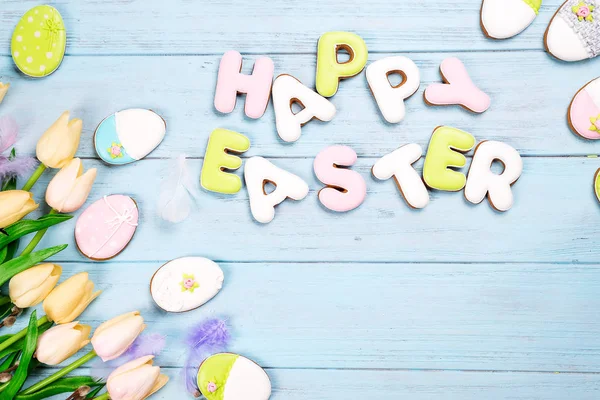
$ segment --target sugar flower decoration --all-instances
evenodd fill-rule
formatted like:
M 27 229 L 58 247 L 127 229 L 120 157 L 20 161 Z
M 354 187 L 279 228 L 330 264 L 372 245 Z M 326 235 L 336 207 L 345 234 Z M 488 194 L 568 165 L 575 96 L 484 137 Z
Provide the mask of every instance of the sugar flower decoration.
M 599 115 L 595 117 L 591 117 L 590 120 L 591 124 L 592 124 L 589 129 L 590 131 L 594 131 L 596 132 L 600 131 L 600 115 Z
M 109 148 L 107 150 L 112 159 L 121 158 L 123 157 L 123 146 L 122 144 L 113 142 Z
M 195 289 L 199 287 L 199 285 L 195 280 L 195 278 L 193 274 L 183 274 L 183 281 L 179 283 L 182 289 L 182 292 L 188 291 L 192 293 L 193 293 Z
M 595 6 L 586 3 L 582 1 L 578 4 L 572 7 L 572 11 L 577 17 L 579 21 L 586 21 L 591 22 L 594 20 L 593 13 Z

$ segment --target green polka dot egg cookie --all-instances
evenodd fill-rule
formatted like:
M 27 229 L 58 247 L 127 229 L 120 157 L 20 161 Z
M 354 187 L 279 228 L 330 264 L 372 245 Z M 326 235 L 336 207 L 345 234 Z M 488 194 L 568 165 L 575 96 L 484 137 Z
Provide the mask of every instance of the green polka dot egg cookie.
M 65 53 L 66 43 L 66 33 L 62 17 L 56 9 L 47 5 L 41 5 L 33 8 L 26 12 L 15 27 L 11 43 L 11 51 L 14 62 L 20 71 L 31 77 L 45 77 L 54 72 L 62 62 Z

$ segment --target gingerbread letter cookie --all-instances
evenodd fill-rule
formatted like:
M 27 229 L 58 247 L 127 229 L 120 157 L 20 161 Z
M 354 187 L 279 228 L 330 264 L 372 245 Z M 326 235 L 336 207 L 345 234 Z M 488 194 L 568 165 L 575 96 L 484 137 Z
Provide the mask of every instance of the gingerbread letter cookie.
M 542 0 L 483 0 L 481 11 L 481 26 L 486 36 L 495 39 L 505 39 L 513 37 L 525 30 L 534 20 L 538 14 Z
M 263 223 L 268 223 L 272 221 L 275 215 L 275 206 L 283 202 L 287 197 L 296 200 L 302 200 L 307 196 L 309 189 L 305 181 L 299 177 L 276 166 L 264 158 L 255 156 L 249 159 L 245 164 L 244 175 L 249 197 L 250 205 L 252 214 L 256 221 Z M 265 186 L 268 182 L 276 186 L 275 190 L 267 194 L 265 190 Z
M 469 171 L 465 191 L 465 196 L 468 201 L 475 204 L 481 203 L 487 194 L 489 201 L 493 208 L 499 211 L 507 211 L 513 206 L 513 197 L 511 186 L 520 177 L 523 170 L 523 162 L 518 152 L 512 147 L 504 143 L 495 141 L 483 141 L 476 147 L 472 162 Z M 504 170 L 501 174 L 497 174 L 491 171 L 492 163 L 497 160 L 503 164 Z
M 169 262 L 160 267 L 153 276 L 150 285 L 151 296 L 159 307 L 165 311 L 177 313 L 189 311 L 202 306 L 218 294 L 222 287 L 224 279 L 223 271 L 214 261 L 201 257 L 183 257 Z
M 545 34 L 545 46 L 549 53 L 560 60 L 572 62 L 597 57 L 600 53 L 600 0 L 567 0 L 559 9 L 552 19 Z
M 220 353 L 211 356 L 202 362 L 199 368 L 197 379 L 197 384 L 203 396 L 208 400 L 268 400 L 271 394 L 271 385 L 270 380 L 267 374 L 259 365 L 245 357 L 231 353 Z
M 318 197 L 321 203 L 328 209 L 338 212 L 346 212 L 354 209 L 364 202 L 367 191 L 366 183 L 363 177 L 358 173 L 346 168 L 354 165 L 357 159 L 357 155 L 355 151 L 347 146 L 331 146 L 319 152 L 314 161 L 314 171 L 317 178 L 327 186 L 319 191 Z
M 269 100 L 274 72 L 274 65 L 272 60 L 267 57 L 261 57 L 256 60 L 252 75 L 246 75 L 241 73 L 242 63 L 242 57 L 240 53 L 236 51 L 228 51 L 223 56 L 220 62 L 215 96 L 214 101 L 215 108 L 222 113 L 230 113 L 235 109 L 238 93 L 246 93 L 245 114 L 250 118 L 257 119 L 261 117 L 266 110 Z
M 390 123 L 398 123 L 404 119 L 406 112 L 404 101 L 415 93 L 418 89 L 420 85 L 420 72 L 417 66 L 411 59 L 401 56 L 383 58 L 373 63 L 367 68 L 366 75 L 369 86 L 376 100 L 380 110 L 386 121 Z M 399 84 L 393 87 L 389 80 L 389 76 L 395 73 L 400 74 L 404 80 Z
M 88 207 L 78 218 L 75 229 L 75 239 L 78 248 L 83 255 L 93 260 L 100 261 L 111 259 L 123 251 L 132 239 L 137 228 L 139 220 L 137 204 L 131 197 L 122 195 L 105 196 Z
M 104 162 L 114 165 L 124 165 L 140 160 L 152 152 L 164 139 L 166 131 L 166 123 L 162 117 L 153 111 L 144 109 L 128 109 L 116 113 L 104 119 L 95 130 L 94 141 L 96 153 Z
M 475 144 L 475 139 L 471 134 L 452 127 L 442 126 L 435 129 L 431 137 L 424 165 L 423 174 L 424 181 L 430 188 L 445 191 L 459 191 L 463 189 L 466 183 L 466 176 L 462 173 L 449 168 L 463 168 L 466 164 L 466 157 L 460 153 L 465 153 L 472 149 Z
M 375 177 L 380 180 L 386 180 L 394 177 L 399 190 L 410 207 L 417 209 L 421 209 L 427 206 L 429 202 L 429 194 L 425 185 L 421 177 L 413 167 L 412 165 L 420 159 L 422 155 L 422 149 L 420 145 L 416 144 L 410 144 L 401 147 L 377 161 L 373 167 L 372 172 Z
M 328 100 L 304 85 L 295 78 L 289 75 L 280 75 L 275 80 L 272 91 L 277 131 L 280 137 L 287 142 L 294 142 L 300 138 L 302 126 L 314 118 L 327 122 L 332 120 L 336 113 L 336 107 Z M 292 110 L 292 103 L 297 103 L 304 108 L 295 114 Z
M 568 109 L 568 119 L 571 129 L 578 135 L 586 139 L 596 140 L 600 139 L 600 78 L 596 78 L 587 84 L 581 89 L 577 93 L 574 97 Z
M 236 193 L 240 190 L 242 185 L 241 180 L 236 174 L 229 173 L 224 170 L 235 170 L 242 166 L 242 159 L 232 153 L 242 153 L 248 150 L 250 146 L 250 140 L 245 136 L 236 132 L 220 128 L 215 130 L 211 133 L 206 150 L 201 175 L 201 186 L 205 189 L 210 191 L 228 194 L 232 194 Z
M 491 102 L 490 97 L 478 88 L 472 81 L 463 63 L 457 58 L 452 57 L 443 60 L 440 67 L 440 71 L 445 84 L 431 84 L 426 90 L 424 94 L 425 100 L 429 105 L 459 105 L 475 113 L 484 113 L 490 106 Z
M 316 89 L 323 97 L 331 97 L 337 93 L 340 80 L 355 76 L 363 70 L 367 62 L 368 56 L 368 50 L 366 44 L 362 38 L 354 33 L 346 32 L 329 32 L 322 35 L 318 42 L 316 80 Z M 345 50 L 349 55 L 350 59 L 345 62 L 338 62 L 338 51 Z

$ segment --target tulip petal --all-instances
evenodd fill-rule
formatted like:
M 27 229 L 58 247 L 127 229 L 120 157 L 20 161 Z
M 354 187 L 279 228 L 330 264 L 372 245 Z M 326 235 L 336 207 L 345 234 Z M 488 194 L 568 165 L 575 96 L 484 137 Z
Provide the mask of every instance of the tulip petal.
M 8 191 L 0 192 L 0 228 L 4 228 L 18 221 L 31 212 L 38 208 L 39 205 L 34 202 L 32 193 L 20 190 L 12 190 Z
M 14 276 L 9 283 L 9 294 L 14 304 L 21 308 L 28 308 L 36 305 L 45 299 L 55 286 L 60 278 L 63 269 L 58 265 L 47 263 L 36 266 L 24 271 Z
M 56 287 L 45 299 L 43 305 L 44 310 L 49 319 L 57 323 L 66 323 L 75 320 L 83 311 L 101 292 L 92 293 L 94 286 L 93 282 L 89 281 L 87 272 L 83 272 L 75 275 Z
M 82 121 L 78 119 L 69 120 L 70 113 L 66 110 L 42 136 L 37 144 L 36 151 L 37 158 L 48 167 L 55 168 L 62 168 L 72 160 L 78 148 L 82 129 Z
M 63 206 L 63 212 L 68 213 L 76 211 L 83 206 L 90 193 L 98 171 L 94 168 L 89 170 L 83 175 L 78 178 L 77 179 L 70 193 L 69 193 Z
M 96 352 L 104 362 L 115 359 L 122 355 L 132 344 L 146 326 L 143 319 L 137 311 L 119 316 L 102 324 L 96 331 L 92 340 L 92 344 Z
M 116 369 L 111 373 L 107 379 L 107 389 L 112 400 L 142 400 L 152 394 L 154 389 L 162 380 L 159 367 L 153 366 L 153 356 L 145 356 L 127 363 Z

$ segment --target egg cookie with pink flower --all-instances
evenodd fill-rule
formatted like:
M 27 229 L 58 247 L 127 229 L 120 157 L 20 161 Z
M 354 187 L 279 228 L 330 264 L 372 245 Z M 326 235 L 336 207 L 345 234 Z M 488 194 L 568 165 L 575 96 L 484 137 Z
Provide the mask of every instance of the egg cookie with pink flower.
M 240 355 L 231 353 L 220 353 L 211 356 L 204 360 L 200 366 L 197 379 L 198 386 L 203 396 L 208 400 L 269 400 L 271 393 L 271 382 L 266 372 L 257 364 L 253 361 Z
M 485 35 L 493 39 L 507 39 L 516 36 L 530 26 L 533 21 L 537 17 L 542 0 L 483 0 L 481 11 L 481 26 Z
M 200 257 L 184 257 L 170 261 L 159 268 L 151 279 L 150 288 L 151 295 L 157 305 L 162 309 L 168 312 L 180 313 L 193 310 L 205 304 L 218 294 L 222 287 L 224 279 L 224 273 L 216 263 L 206 258 Z
M 568 118 L 569 124 L 573 132 L 586 139 L 595 140 L 600 139 L 600 78 L 596 78 L 587 84 L 576 93 L 568 109 Z
M 557 11 L 551 21 L 545 33 L 545 46 L 548 52 L 555 57 L 564 61 L 572 62 L 597 57 L 600 53 L 600 0 L 567 0 Z
M 75 229 L 75 238 L 78 249 L 87 258 L 97 261 L 108 260 L 118 255 L 125 249 L 132 239 L 139 223 L 139 216 L 137 204 L 131 197 L 122 195 L 105 196 L 88 207 L 78 218 Z
M 104 119 L 97 128 L 94 135 L 94 143 L 96 152 L 103 161 L 112 165 L 125 165 L 142 159 L 152 152 L 164 139 L 166 132 L 166 123 L 162 117 L 153 111 L 144 109 L 127 109 L 116 113 Z

